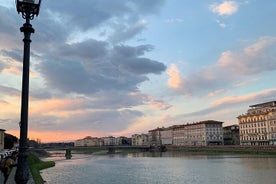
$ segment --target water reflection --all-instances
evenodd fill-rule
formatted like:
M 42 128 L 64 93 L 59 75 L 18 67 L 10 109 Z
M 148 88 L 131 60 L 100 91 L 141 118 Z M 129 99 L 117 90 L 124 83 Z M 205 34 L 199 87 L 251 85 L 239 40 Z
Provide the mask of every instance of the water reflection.
M 197 184 L 201 183 L 208 184 L 214 184 L 219 183 L 228 184 L 256 184 L 263 183 L 270 184 L 275 183 L 276 177 L 275 173 L 276 169 L 276 157 L 265 157 L 230 155 L 196 155 L 177 152 L 153 153 L 145 152 L 143 153 L 124 154 L 104 155 L 73 155 L 72 160 L 58 160 L 55 167 L 42 171 L 43 178 L 49 183 L 63 183 L 72 184 L 76 183 L 85 184 L 89 183 L 116 184 L 120 184 L 129 183 L 133 184 L 154 183 L 163 184 L 168 183 L 172 184 L 187 183 Z M 69 182 L 67 178 L 71 178 Z

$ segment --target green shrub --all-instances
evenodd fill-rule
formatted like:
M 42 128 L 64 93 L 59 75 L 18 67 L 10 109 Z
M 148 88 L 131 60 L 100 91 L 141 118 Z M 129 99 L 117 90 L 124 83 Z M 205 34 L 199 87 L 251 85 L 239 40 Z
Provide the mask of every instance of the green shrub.
M 35 154 L 31 153 L 30 153 L 28 157 L 28 164 L 33 178 L 36 184 L 43 184 L 44 182 L 44 181 L 40 174 L 40 170 L 55 166 L 55 162 L 51 161 L 41 161 Z

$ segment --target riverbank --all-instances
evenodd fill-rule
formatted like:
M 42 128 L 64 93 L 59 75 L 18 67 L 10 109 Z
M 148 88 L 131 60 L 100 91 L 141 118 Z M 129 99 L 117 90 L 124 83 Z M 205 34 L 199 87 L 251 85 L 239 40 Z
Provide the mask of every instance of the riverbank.
M 55 166 L 55 162 L 51 161 L 41 161 L 38 156 L 37 157 L 34 153 L 30 153 L 28 157 L 28 163 L 32 177 L 35 182 L 35 184 L 43 184 L 44 182 L 44 181 L 40 174 L 40 170 L 50 168 Z
M 276 155 L 276 145 L 265 145 L 252 146 L 230 145 L 220 145 L 198 146 L 178 146 L 166 145 L 164 149 L 164 150 L 169 151 L 193 152 L 212 153 L 217 153 L 238 154 L 253 154 Z M 98 147 L 73 147 L 75 148 L 70 148 L 72 152 L 72 154 L 78 153 L 79 154 L 104 154 L 108 153 L 106 148 Z M 130 153 L 141 152 L 145 152 L 145 150 L 132 149 L 128 147 L 127 149 L 119 148 L 121 149 L 116 149 L 116 153 Z M 158 152 L 159 149 L 155 148 L 157 149 L 149 149 L 149 151 Z
M 272 155 L 276 155 L 276 146 L 272 145 L 266 146 L 250 146 L 230 145 L 215 145 L 213 146 L 166 146 L 166 149 L 169 151 L 173 151 L 192 152 L 213 153 L 218 153 L 237 154 L 247 154 Z

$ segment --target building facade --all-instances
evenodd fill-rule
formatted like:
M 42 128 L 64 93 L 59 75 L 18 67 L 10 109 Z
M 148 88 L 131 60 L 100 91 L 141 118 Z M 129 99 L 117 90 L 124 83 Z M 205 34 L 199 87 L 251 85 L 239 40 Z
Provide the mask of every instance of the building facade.
M 214 144 L 223 144 L 223 131 L 222 126 L 223 122 L 211 120 L 205 120 L 207 121 L 203 121 L 195 123 L 182 125 L 177 125 L 173 126 L 173 145 L 178 146 L 204 146 Z
M 131 139 L 124 136 L 120 136 L 120 137 L 115 138 L 115 145 L 123 146 L 124 145 L 131 145 Z
M 4 129 L 0 129 L 0 151 L 4 150 L 4 138 L 5 130 Z
M 237 125 L 232 125 L 224 127 L 223 126 L 223 131 L 224 145 L 239 145 L 240 143 L 239 126 Z
M 135 134 L 133 135 L 132 136 L 132 145 L 135 146 L 145 146 L 149 144 L 148 137 L 148 135 L 146 134 Z
M 88 136 L 82 139 L 77 140 L 74 142 L 74 146 L 79 147 L 83 147 L 96 146 L 100 146 L 102 143 L 101 144 L 102 140 L 100 138 Z
M 148 133 L 148 137 L 149 145 L 152 146 L 157 146 L 161 145 L 161 133 L 163 130 L 163 128 L 155 128 L 157 129 L 149 130 Z
M 276 145 L 276 101 L 272 101 L 264 103 L 248 106 L 250 107 L 248 110 L 246 114 L 241 115 L 237 117 L 239 122 L 240 132 L 240 144 L 243 145 Z
M 173 128 L 172 126 L 167 128 L 162 128 L 164 129 L 160 132 L 161 136 L 161 144 L 164 145 L 172 145 L 173 143 Z
M 112 136 L 107 136 L 109 137 L 104 137 L 102 138 L 104 143 L 104 146 L 108 146 L 115 145 L 116 139 L 116 138 Z

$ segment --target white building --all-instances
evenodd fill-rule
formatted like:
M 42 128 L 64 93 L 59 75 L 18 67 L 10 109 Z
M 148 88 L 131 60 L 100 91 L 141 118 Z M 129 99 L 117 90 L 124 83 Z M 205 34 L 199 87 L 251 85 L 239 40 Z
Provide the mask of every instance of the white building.
M 211 120 L 205 120 L 207 121 L 203 121 L 195 123 L 190 124 L 178 125 L 173 126 L 173 145 L 178 146 L 190 146 L 194 145 L 195 146 L 197 145 L 204 146 L 212 144 L 223 144 L 223 130 L 222 126 L 223 122 Z
M 160 132 L 161 136 L 161 144 L 164 145 L 172 145 L 173 143 L 173 128 L 172 126 L 167 128 L 162 128 L 164 129 Z
M 116 138 L 112 136 L 107 136 L 109 137 L 104 137 L 102 138 L 104 143 L 104 147 L 105 146 L 115 145 L 116 139 Z

